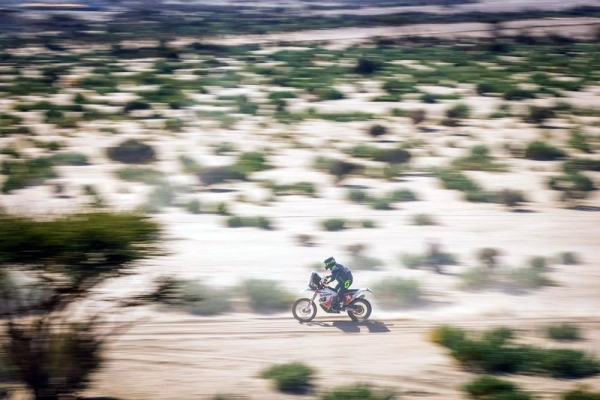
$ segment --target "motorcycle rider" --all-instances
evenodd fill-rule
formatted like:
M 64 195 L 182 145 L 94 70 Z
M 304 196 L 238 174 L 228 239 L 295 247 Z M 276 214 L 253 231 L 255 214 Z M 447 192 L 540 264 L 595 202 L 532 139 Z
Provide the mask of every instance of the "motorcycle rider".
M 344 305 L 344 293 L 348 291 L 353 282 L 353 277 L 351 271 L 346 267 L 336 262 L 336 261 L 332 256 L 324 260 L 325 269 L 331 271 L 331 275 L 323 278 L 325 285 L 335 280 L 338 282 L 334 290 L 337 292 L 337 296 L 333 300 L 332 308 L 339 310 L 342 310 Z

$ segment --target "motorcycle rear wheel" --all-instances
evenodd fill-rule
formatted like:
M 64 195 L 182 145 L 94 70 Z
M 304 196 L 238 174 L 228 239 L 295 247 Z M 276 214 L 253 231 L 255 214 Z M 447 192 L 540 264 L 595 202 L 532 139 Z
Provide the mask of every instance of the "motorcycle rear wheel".
M 317 308 L 315 303 L 311 299 L 307 298 L 301 298 L 296 301 L 292 307 L 292 313 L 295 319 L 301 322 L 309 322 L 315 318 L 317 312 Z
M 365 321 L 370 317 L 372 311 L 372 307 L 369 301 L 365 299 L 361 298 L 353 301 L 349 304 L 347 313 L 350 318 L 354 321 L 360 322 Z

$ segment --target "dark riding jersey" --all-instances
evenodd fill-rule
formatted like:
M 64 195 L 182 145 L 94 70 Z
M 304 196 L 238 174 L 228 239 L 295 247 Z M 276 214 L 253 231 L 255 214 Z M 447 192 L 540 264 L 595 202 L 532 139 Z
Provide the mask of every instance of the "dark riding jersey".
M 340 284 L 344 285 L 345 282 L 354 280 L 351 271 L 346 267 L 338 263 L 336 263 L 331 269 L 331 275 L 329 281 L 337 280 Z

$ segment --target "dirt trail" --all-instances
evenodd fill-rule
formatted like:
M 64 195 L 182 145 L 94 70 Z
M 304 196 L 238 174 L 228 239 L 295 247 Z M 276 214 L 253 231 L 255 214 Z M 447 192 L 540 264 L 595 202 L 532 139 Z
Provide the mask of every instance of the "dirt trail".
M 210 398 L 218 393 L 241 394 L 263 399 L 290 399 L 296 397 L 283 395 L 272 390 L 268 381 L 257 378 L 261 370 L 271 364 L 297 360 L 310 364 L 318 371 L 316 385 L 318 391 L 333 386 L 353 384 L 358 381 L 392 387 L 400 393 L 403 399 L 420 398 L 456 399 L 463 398 L 458 388 L 473 376 L 456 368 L 445 349 L 428 341 L 428 332 L 439 323 L 400 319 L 375 320 L 365 323 L 354 323 L 343 317 L 331 318 L 321 315 L 313 322 L 301 325 L 290 317 L 252 318 L 246 316 L 209 319 L 186 319 L 140 324 L 112 344 L 107 359 L 106 367 L 99 375 L 92 394 L 129 399 L 173 399 Z M 570 389 L 575 382 L 526 377 L 526 387 L 542 396 Z M 600 319 L 577 320 L 584 329 L 586 340 L 579 346 L 589 351 L 600 347 Z M 519 336 L 540 338 L 540 328 L 555 319 L 532 318 L 519 321 Z M 461 320 L 457 324 L 469 329 L 480 329 L 493 326 L 514 325 L 514 320 L 505 319 Z M 587 382 L 596 387 L 600 382 L 592 379 Z

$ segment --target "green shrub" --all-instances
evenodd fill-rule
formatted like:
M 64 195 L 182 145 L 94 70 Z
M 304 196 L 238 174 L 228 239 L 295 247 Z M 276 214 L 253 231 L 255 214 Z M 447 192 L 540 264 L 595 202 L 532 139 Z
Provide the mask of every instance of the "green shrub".
M 368 132 L 370 136 L 374 137 L 378 137 L 386 134 L 387 132 L 387 128 L 381 125 L 374 125 L 370 127 Z
M 424 94 L 420 96 L 420 101 L 427 104 L 432 104 L 437 103 L 437 101 L 436 97 L 432 94 L 428 93 L 424 93 Z
M 370 203 L 372 208 L 376 210 L 390 210 L 392 209 L 391 204 L 391 200 L 385 197 L 381 197 L 383 198 L 372 198 Z
M 546 143 L 541 141 L 535 141 L 528 144 L 525 153 L 525 157 L 532 160 L 543 161 L 551 161 L 567 157 L 565 152 Z
M 571 173 L 560 176 L 551 177 L 548 181 L 548 185 L 551 189 L 560 191 L 569 192 L 588 192 L 592 191 L 596 189 L 594 183 L 591 179 L 584 175 L 580 173 Z
M 241 173 L 248 174 L 254 172 L 262 171 L 271 168 L 271 167 L 267 162 L 264 154 L 257 152 L 247 152 L 249 153 L 244 153 L 239 156 L 237 161 L 236 166 Z
M 568 144 L 573 148 L 581 151 L 587 153 L 593 153 L 593 150 L 591 146 L 588 141 L 588 138 L 582 133 L 580 129 L 575 129 L 571 131 L 571 135 Z
M 13 190 L 24 188 L 28 186 L 38 185 L 43 183 L 47 179 L 55 178 L 57 175 L 53 168 L 52 164 L 48 158 L 42 157 L 37 159 L 6 161 L 2 162 L 0 173 L 8 176 L 2 186 L 2 193 L 9 193 Z
M 201 204 L 199 200 L 195 199 L 193 199 L 188 202 L 185 207 L 188 212 L 192 214 L 199 214 L 201 211 Z
M 564 400 L 600 400 L 600 393 L 597 393 L 589 392 L 583 389 L 576 389 L 578 390 L 571 391 L 564 394 L 562 398 Z
M 220 155 L 233 152 L 236 150 L 234 144 L 233 144 L 229 142 L 221 142 L 215 146 L 214 150 L 214 154 L 219 155 Z
M 150 168 L 140 167 L 126 167 L 116 171 L 118 178 L 126 181 L 139 182 L 151 185 L 159 184 L 163 180 L 164 176 L 161 172 Z
M 306 393 L 311 388 L 311 381 L 315 371 L 310 367 L 302 363 L 296 362 L 293 363 L 274 365 L 263 371 L 261 377 L 265 379 L 273 379 L 276 387 L 279 391 L 287 393 L 302 394 Z
M 501 255 L 501 251 L 495 248 L 483 248 L 478 251 L 476 257 L 480 261 L 489 268 L 493 268 L 497 266 L 497 256 Z
M 400 259 L 401 263 L 407 268 L 413 269 L 421 266 L 424 265 L 426 256 L 419 254 L 414 254 L 405 253 L 401 254 Z
M 421 213 L 419 214 L 415 214 L 410 217 L 411 224 L 414 225 L 422 226 L 429 225 L 436 225 L 436 222 L 433 216 L 429 214 Z
M 498 193 L 489 191 L 478 190 L 476 191 L 470 191 L 465 193 L 465 200 L 469 202 L 482 203 L 495 203 L 499 202 L 499 198 Z
M 465 175 L 461 172 L 449 169 L 442 169 L 437 174 L 441 181 L 443 186 L 447 189 L 454 190 L 458 190 L 464 192 L 475 192 L 480 191 L 479 185 L 470 179 Z
M 527 394 L 520 392 L 517 386 L 511 382 L 487 375 L 477 377 L 475 380 L 462 387 L 473 399 L 501 400 L 528 400 L 532 397 Z
M 452 166 L 460 170 L 496 171 L 504 170 L 504 166 L 501 164 L 495 163 L 493 158 L 489 154 L 489 148 L 484 145 L 477 145 L 470 149 L 469 155 L 453 160 Z
M 288 309 L 291 305 L 293 301 L 293 297 L 283 290 L 276 281 L 250 279 L 243 282 L 242 289 L 248 298 L 251 307 L 255 312 L 262 313 L 267 313 L 283 311 Z
M 347 153 L 353 157 L 360 158 L 375 158 L 379 150 L 378 148 L 370 145 L 360 144 L 351 148 Z
M 116 161 L 128 164 L 143 164 L 155 161 L 155 151 L 151 146 L 134 139 L 129 139 L 116 146 L 107 149 L 107 156 L 114 161 Z
M 354 70 L 354 72 L 361 75 L 371 75 L 383 68 L 382 65 L 379 61 L 377 61 L 362 57 L 357 60 L 357 64 Z
M 400 189 L 394 191 L 389 194 L 389 197 L 392 202 L 405 202 L 416 201 L 417 197 L 415 193 L 409 189 Z
M 451 119 L 465 119 L 469 118 L 470 113 L 470 109 L 466 104 L 462 103 L 458 103 L 446 111 L 446 116 Z
M 406 163 L 410 161 L 411 157 L 411 153 L 403 149 L 382 149 L 375 154 L 374 160 L 377 161 L 393 164 L 397 164 Z
M 422 295 L 422 291 L 419 283 L 414 280 L 408 280 L 400 278 L 391 278 L 380 281 L 374 285 L 374 290 L 377 294 L 378 303 L 385 309 L 394 309 L 410 307 L 419 305 L 423 302 Z
M 343 93 L 334 88 L 328 87 L 327 87 L 316 88 L 315 93 L 319 100 L 323 101 L 332 100 L 339 100 L 344 98 L 345 97 Z
M 334 176 L 339 184 L 346 176 L 361 169 L 362 167 L 356 164 L 340 160 L 333 160 L 328 168 L 328 173 Z
M 581 339 L 580 330 L 578 326 L 571 324 L 567 323 L 559 324 L 548 326 L 546 330 L 547 336 L 552 339 L 562 341 L 570 341 L 577 340 Z
M 529 109 L 529 114 L 525 118 L 525 122 L 533 123 L 541 125 L 547 120 L 555 117 L 555 113 L 553 109 L 544 107 L 530 106 Z
M 517 206 L 521 203 L 525 201 L 525 198 L 522 192 L 520 191 L 508 189 L 504 189 L 498 193 L 499 201 L 506 206 L 511 208 Z
M 392 400 L 396 399 L 395 394 L 391 391 L 375 389 L 368 385 L 364 384 L 358 384 L 350 387 L 344 386 L 346 387 L 337 388 L 325 393 L 321 396 L 321 400 Z
M 231 309 L 230 298 L 230 289 L 226 288 L 222 289 L 216 289 L 210 286 L 198 282 L 186 281 L 181 288 L 181 297 L 183 310 L 192 314 L 205 316 L 223 314 Z
M 436 328 L 431 332 L 430 336 L 430 340 L 435 343 L 451 349 L 456 347 L 462 343 L 466 340 L 466 334 L 464 330 L 452 327 L 452 326 L 445 325 Z
M 345 229 L 346 229 L 346 220 L 343 219 L 333 218 L 332 219 L 328 219 L 321 222 L 322 225 L 325 230 L 330 231 L 339 231 Z
M 536 98 L 536 94 L 532 91 L 512 87 L 505 91 L 503 95 L 503 100 L 516 101 L 520 101 L 520 100 Z
M 555 378 L 562 378 L 573 379 L 596 375 L 600 372 L 600 363 L 592 357 L 579 350 L 567 349 L 544 349 L 541 353 L 536 365 L 536 369 Z
M 164 183 L 154 188 L 149 194 L 145 206 L 147 207 L 147 211 L 152 212 L 157 212 L 163 207 L 171 206 L 175 199 L 175 193 L 173 188 L 167 183 Z
M 532 289 L 550 285 L 552 282 L 543 275 L 543 271 L 533 268 L 517 268 L 509 271 L 506 278 L 507 278 L 506 284 L 510 287 L 515 287 L 523 289 Z
M 529 266 L 534 269 L 541 271 L 543 271 L 547 269 L 548 265 L 548 261 L 545 257 L 539 256 L 534 256 L 536 257 L 531 257 L 528 261 Z
M 270 230 L 273 229 L 271 221 L 268 218 L 260 216 L 258 217 L 248 217 L 230 216 L 226 222 L 228 227 L 234 228 L 243 227 L 255 227 L 266 230 Z
M 123 110 L 126 114 L 132 111 L 143 110 L 149 110 L 153 107 L 147 102 L 139 100 L 133 100 L 125 104 Z
M 170 131 L 173 132 L 181 132 L 183 127 L 185 126 L 184 120 L 183 122 L 181 119 L 169 119 L 165 121 L 165 129 Z
M 370 229 L 376 228 L 377 225 L 376 224 L 373 220 L 363 220 L 360 222 L 363 228 Z
M 563 252 L 558 255 L 558 262 L 563 265 L 578 265 L 580 262 L 579 256 L 576 253 L 572 252 Z
M 476 268 L 471 268 L 461 273 L 459 276 L 461 282 L 459 286 L 461 289 L 468 290 L 480 290 L 485 289 L 491 286 L 495 283 L 494 278 L 494 273 L 487 268 L 479 267 L 474 267 Z
M 75 152 L 60 152 L 47 157 L 51 164 L 55 166 L 82 166 L 89 165 L 87 155 Z
M 234 167 L 230 166 L 224 167 L 214 167 L 201 169 L 197 174 L 199 178 L 202 183 L 208 186 L 220 183 L 227 181 L 236 180 L 242 180 L 246 179 L 246 174 Z

